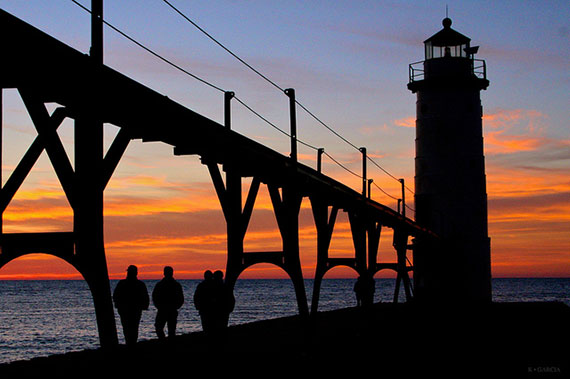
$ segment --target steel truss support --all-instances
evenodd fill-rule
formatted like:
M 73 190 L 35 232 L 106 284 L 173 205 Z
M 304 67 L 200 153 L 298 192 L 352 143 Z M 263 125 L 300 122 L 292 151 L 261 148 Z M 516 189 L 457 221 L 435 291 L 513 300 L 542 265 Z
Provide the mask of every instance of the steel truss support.
M 21 256 L 33 253 L 44 253 L 56 256 L 72 265 L 84 278 L 89 285 L 93 298 L 101 347 L 110 347 L 118 344 L 117 334 L 104 246 L 103 219 L 103 192 L 126 148 L 130 140 L 127 130 L 121 129 L 105 156 L 103 156 L 103 124 L 90 109 L 97 109 L 91 101 L 91 107 L 75 111 L 73 115 L 75 122 L 75 168 L 71 163 L 56 130 L 70 113 L 64 108 L 58 108 L 50 115 L 42 99 L 26 88 L 19 88 L 20 95 L 36 129 L 38 134 L 0 191 L 0 212 L 3 213 L 33 167 L 41 154 L 45 150 L 71 207 L 73 211 L 73 232 L 47 233 L 30 233 L 2 234 L 1 241 L 0 267 Z
M 367 221 L 366 216 L 355 211 L 349 211 L 348 213 L 355 254 L 355 265 L 357 272 L 361 275 L 366 274 L 367 268 L 366 262 L 367 252 Z
M 298 220 L 302 198 L 293 182 L 288 184 L 281 188 L 281 195 L 278 187 L 274 185 L 268 184 L 268 188 L 279 228 L 282 239 L 283 247 L 283 267 L 292 279 L 296 294 L 300 316 L 308 317 L 309 313 L 300 259 L 299 236 L 299 222 Z
M 311 313 L 316 314 L 318 310 L 319 295 L 323 277 L 331 269 L 338 266 L 345 266 L 354 269 L 359 275 L 372 277 L 377 266 L 376 261 L 382 223 L 371 221 L 366 215 L 355 210 L 347 210 L 355 253 L 354 257 L 340 258 L 332 258 L 328 256 L 328 253 L 335 223 L 339 209 L 337 206 L 329 206 L 325 200 L 321 199 L 317 196 L 310 196 L 312 209 L 317 232 L 317 265 L 315 275 L 311 308 Z
M 272 252 L 244 252 L 244 240 L 261 182 L 258 177 L 253 177 L 245 203 L 242 210 L 242 177 L 236 174 L 232 168 L 225 167 L 226 177 L 225 184 L 217 164 L 209 162 L 203 162 L 208 168 L 217 194 L 220 201 L 227 226 L 227 243 L 228 249 L 226 271 L 226 283 L 232 288 L 242 272 L 251 265 L 262 263 L 269 263 L 281 267 L 290 277 L 294 286 L 298 304 L 299 314 L 304 317 L 308 315 L 307 301 L 300 261 L 299 250 L 298 218 L 302 197 L 298 195 L 293 186 L 289 185 L 281 188 L 268 182 L 267 186 L 274 209 L 275 215 L 282 239 L 282 251 Z
M 397 253 L 397 264 L 396 268 L 397 274 L 394 298 L 394 303 L 398 303 L 398 298 L 400 287 L 400 283 L 403 282 L 406 296 L 406 301 L 410 301 L 412 298 L 412 289 L 408 273 L 408 268 L 406 264 L 407 260 L 406 256 L 408 245 L 408 234 L 404 231 L 398 229 L 394 230 L 393 245 Z
M 374 275 L 376 271 L 377 265 L 377 259 L 380 240 L 382 228 L 381 222 L 372 220 L 368 220 L 366 224 L 366 228 L 368 239 L 368 270 L 370 271 L 370 275 Z
M 325 274 L 330 267 L 330 263 L 328 253 L 335 223 L 338 212 L 338 208 L 333 206 L 330 211 L 327 202 L 319 198 L 319 196 L 311 196 L 310 200 L 317 233 L 317 260 L 316 269 L 313 287 L 313 293 L 311 303 L 311 314 L 316 314 L 318 309 L 318 305 L 322 280 Z
M 316 314 L 318 310 L 319 295 L 323 278 L 327 271 L 337 266 L 344 266 L 352 268 L 360 275 L 369 279 L 373 278 L 374 274 L 383 269 L 391 269 L 397 272 L 396 289 L 394 296 L 394 302 L 398 301 L 399 285 L 403 281 L 407 301 L 411 300 L 413 295 L 408 274 L 411 268 L 406 265 L 406 255 L 408 234 L 397 228 L 394 232 L 394 240 L 393 244 L 397 253 L 397 263 L 377 263 L 378 252 L 383 223 L 357 210 L 347 210 L 355 253 L 354 257 L 340 258 L 330 258 L 328 254 L 335 222 L 339 208 L 335 206 L 330 206 L 325 200 L 315 196 L 310 196 L 312 210 L 317 232 L 317 261 L 311 306 L 311 314 Z
M 81 114 L 75 121 L 75 158 L 74 229 L 76 241 L 76 254 L 79 261 L 80 270 L 83 274 L 92 292 L 100 337 L 102 346 L 114 345 L 118 343 L 108 272 L 105 254 L 103 222 L 104 163 L 103 156 L 103 123 L 96 119 L 95 115 Z

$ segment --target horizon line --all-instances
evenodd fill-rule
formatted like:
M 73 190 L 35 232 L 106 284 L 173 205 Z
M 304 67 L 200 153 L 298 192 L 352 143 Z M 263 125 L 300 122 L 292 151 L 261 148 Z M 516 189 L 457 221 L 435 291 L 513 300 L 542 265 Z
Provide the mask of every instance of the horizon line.
M 0 281 L 86 281 L 82 278 L 23 278 L 0 278 Z M 501 276 L 497 277 L 492 277 L 491 280 L 496 279 L 570 279 L 570 276 Z M 278 277 L 271 278 L 267 277 L 261 277 L 257 278 L 253 277 L 248 277 L 246 278 L 238 278 L 238 280 L 291 280 L 290 278 Z M 352 280 L 357 278 L 357 276 L 353 277 L 342 277 L 322 278 L 322 280 Z M 174 278 L 179 281 L 196 280 L 203 280 L 203 278 Z M 163 277 L 143 277 L 145 278 L 138 278 L 143 281 L 148 280 L 159 280 Z M 386 277 L 373 278 L 375 279 L 382 280 L 396 280 L 396 278 Z M 109 278 L 109 281 L 114 281 L 123 279 L 125 278 Z M 303 280 L 314 280 L 314 278 L 303 278 Z

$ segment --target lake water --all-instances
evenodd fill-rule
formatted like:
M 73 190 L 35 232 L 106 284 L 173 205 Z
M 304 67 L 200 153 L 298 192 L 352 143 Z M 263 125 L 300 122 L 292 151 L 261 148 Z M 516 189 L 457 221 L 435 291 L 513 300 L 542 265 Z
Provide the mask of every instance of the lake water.
M 79 350 L 98 348 L 99 344 L 94 311 L 90 291 L 84 281 L 0 281 L 0 363 Z M 283 317 L 297 314 L 297 304 L 292 283 L 288 280 L 239 280 L 235 287 L 236 307 L 230 318 L 230 326 L 264 319 Z M 493 298 L 494 302 L 559 301 L 570 305 L 570 279 L 530 278 L 526 279 L 493 279 Z M 319 303 L 319 310 L 330 310 L 355 306 L 353 279 L 329 279 L 323 281 Z M 191 299 L 199 280 L 180 280 L 184 290 L 186 302 L 180 311 L 177 332 L 182 334 L 201 330 L 200 319 Z M 143 312 L 139 337 L 141 341 L 156 338 L 153 325 L 156 312 L 152 304 L 148 311 Z M 375 301 L 389 302 L 393 299 L 395 279 L 376 279 Z M 305 285 L 309 303 L 311 298 L 313 280 L 306 280 Z M 116 314 L 120 343 L 124 343 L 119 319 Z M 150 293 L 156 281 L 147 280 L 146 284 Z M 111 281 L 112 290 L 118 281 Z M 405 298 L 402 292 L 400 299 Z

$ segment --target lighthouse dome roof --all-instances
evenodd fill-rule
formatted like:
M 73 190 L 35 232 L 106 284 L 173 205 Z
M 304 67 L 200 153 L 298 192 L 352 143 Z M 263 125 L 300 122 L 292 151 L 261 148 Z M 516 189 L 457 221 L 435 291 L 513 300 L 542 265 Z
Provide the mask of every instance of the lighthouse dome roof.
M 432 46 L 447 46 L 468 45 L 471 39 L 451 28 L 452 20 L 447 17 L 443 19 L 442 24 L 444 28 L 423 42 Z

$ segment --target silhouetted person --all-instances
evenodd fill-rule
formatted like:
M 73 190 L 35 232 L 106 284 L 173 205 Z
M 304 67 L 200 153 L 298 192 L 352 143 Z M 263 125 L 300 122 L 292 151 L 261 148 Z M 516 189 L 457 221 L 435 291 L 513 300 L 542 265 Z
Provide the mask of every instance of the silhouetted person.
M 213 272 L 207 269 L 204 273 L 204 279 L 196 288 L 193 300 L 194 300 L 194 304 L 199 313 L 201 320 L 203 330 L 206 334 L 210 334 L 212 329 L 213 309 L 213 280 Z
M 362 303 L 363 281 L 361 276 L 359 276 L 356 281 L 355 285 L 354 286 L 354 290 L 357 302 L 357 307 L 363 306 L 362 305 Z
M 164 278 L 156 284 L 152 293 L 153 304 L 157 309 L 157 313 L 155 321 L 155 328 L 159 339 L 165 339 L 164 327 L 167 325 L 169 338 L 175 337 L 176 331 L 178 309 L 184 304 L 184 297 L 182 287 L 173 277 L 173 268 L 167 265 L 164 269 Z
M 223 272 L 219 270 L 213 273 L 213 297 L 214 325 L 216 333 L 223 334 L 228 325 L 229 317 L 230 313 L 233 311 L 235 303 L 235 299 L 231 290 L 223 280 Z
M 373 277 L 367 274 L 358 277 L 354 287 L 355 292 L 357 301 L 357 306 L 362 307 L 368 306 L 373 304 L 373 301 L 375 289 L 375 283 Z
M 138 270 L 136 266 L 130 265 L 127 270 L 127 278 L 120 280 L 115 289 L 113 295 L 114 302 L 120 317 L 126 344 L 131 345 L 135 344 L 138 339 L 138 331 L 142 313 L 143 310 L 147 310 L 149 305 L 149 298 L 146 285 L 137 278 Z

